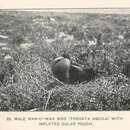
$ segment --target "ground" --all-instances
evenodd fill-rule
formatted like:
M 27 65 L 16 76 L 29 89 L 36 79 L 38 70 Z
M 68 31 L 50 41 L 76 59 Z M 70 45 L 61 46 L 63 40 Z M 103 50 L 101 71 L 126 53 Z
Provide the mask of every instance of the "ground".
M 1 78 L 0 95 L 0 110 L 3 111 L 66 111 L 73 110 L 77 111 L 86 110 L 130 110 L 130 71 L 129 73 L 130 63 L 130 15 L 124 14 L 96 14 L 64 13 L 27 11 L 0 11 L 0 59 L 1 65 L 0 76 L 2 77 L 7 70 L 5 67 L 3 55 L 10 55 L 14 60 L 12 73 L 9 71 L 4 78 L 4 82 Z M 54 77 L 51 71 L 51 66 L 54 58 L 63 54 L 64 52 L 69 53 L 73 61 L 85 67 L 90 67 L 94 69 L 96 73 L 96 78 L 90 82 L 71 84 L 64 84 Z M 98 36 L 101 32 L 102 36 L 102 45 L 97 45 Z

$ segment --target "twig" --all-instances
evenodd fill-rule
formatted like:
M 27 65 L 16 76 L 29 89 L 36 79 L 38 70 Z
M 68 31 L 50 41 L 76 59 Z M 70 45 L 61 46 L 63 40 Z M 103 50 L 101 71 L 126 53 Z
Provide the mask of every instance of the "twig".
M 40 108 L 34 108 L 30 110 L 26 110 L 28 111 L 33 112 L 40 110 Z
M 45 106 L 45 111 L 47 108 L 47 106 L 49 102 L 51 95 L 53 91 L 53 89 L 49 91 L 47 100 Z
M 49 74 L 47 74 L 44 72 L 43 72 L 45 75 L 50 77 L 55 80 L 59 83 L 63 85 L 64 87 L 65 85 L 65 84 L 54 77 Z

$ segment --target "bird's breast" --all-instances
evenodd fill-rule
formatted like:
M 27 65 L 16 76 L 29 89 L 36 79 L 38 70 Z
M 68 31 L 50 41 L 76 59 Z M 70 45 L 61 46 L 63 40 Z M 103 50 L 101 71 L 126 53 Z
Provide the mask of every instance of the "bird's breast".
M 54 74 L 60 72 L 64 73 L 68 71 L 69 71 L 71 62 L 70 61 L 69 59 L 65 58 L 61 60 L 54 64 L 53 63 L 52 70 Z

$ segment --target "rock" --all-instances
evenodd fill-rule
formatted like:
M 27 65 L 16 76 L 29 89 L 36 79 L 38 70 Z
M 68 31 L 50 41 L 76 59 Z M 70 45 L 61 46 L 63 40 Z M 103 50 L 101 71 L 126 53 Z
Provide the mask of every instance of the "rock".
M 35 43 L 22 43 L 21 45 L 20 43 L 20 48 L 27 50 L 27 49 L 31 48 L 34 44 Z

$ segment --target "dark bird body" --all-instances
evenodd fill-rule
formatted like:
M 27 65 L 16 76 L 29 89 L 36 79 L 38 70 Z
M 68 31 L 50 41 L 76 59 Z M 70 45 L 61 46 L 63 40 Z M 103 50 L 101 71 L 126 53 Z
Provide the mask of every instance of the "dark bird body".
M 95 73 L 93 69 L 86 69 L 81 67 L 77 65 L 72 64 L 70 60 L 70 59 L 62 57 L 57 58 L 55 59 L 53 64 L 52 67 L 52 71 L 55 76 L 56 77 L 61 81 L 63 81 L 65 83 L 71 83 L 69 84 L 77 83 L 86 82 L 87 80 L 87 82 L 95 78 Z
M 79 83 L 84 82 L 88 82 L 93 79 L 95 78 L 95 73 L 93 69 L 89 68 L 88 69 L 86 68 L 78 67 L 80 66 L 71 65 L 70 72 L 70 83 L 73 83 L 78 82 Z
M 123 70 L 123 74 L 127 76 L 129 79 L 130 77 L 130 61 L 127 61 L 124 65 Z
M 60 58 L 56 58 L 52 66 L 52 71 L 55 76 L 61 81 L 66 82 L 66 83 L 69 82 L 69 72 L 71 63 L 69 59 L 62 57 L 58 57 Z

